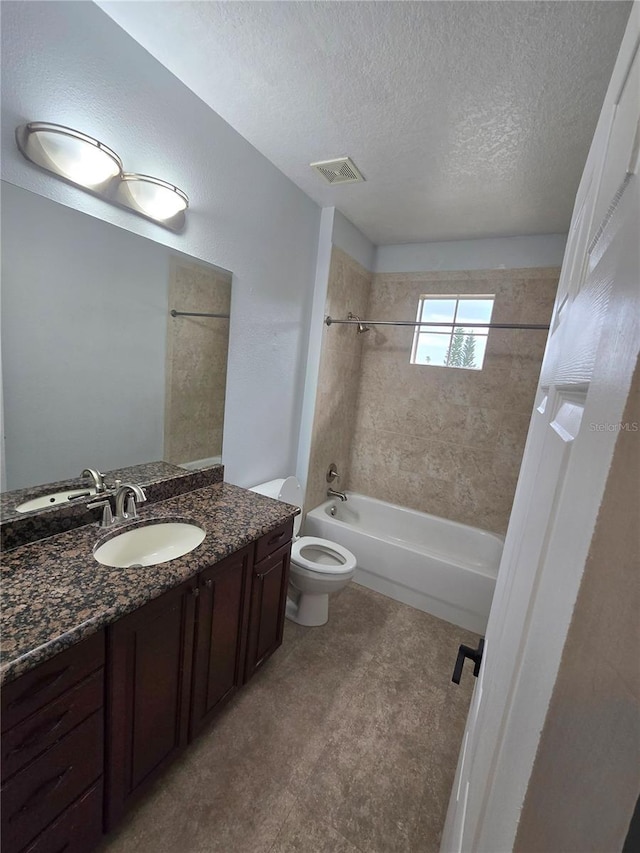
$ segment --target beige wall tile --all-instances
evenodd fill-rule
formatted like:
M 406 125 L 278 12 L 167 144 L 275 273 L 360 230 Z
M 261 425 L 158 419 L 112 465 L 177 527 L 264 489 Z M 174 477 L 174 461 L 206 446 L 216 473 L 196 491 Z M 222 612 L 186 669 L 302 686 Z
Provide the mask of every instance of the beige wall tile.
M 425 405 L 422 399 L 414 398 L 410 402 L 407 417 L 407 433 L 414 435 L 427 436 L 444 442 L 463 443 L 466 436 L 466 423 L 468 408 L 441 400 L 434 400 L 434 404 Z
M 467 414 L 465 426 L 465 431 L 462 443 L 479 449 L 492 449 L 496 446 L 503 413 L 498 409 L 471 406 L 466 409 Z

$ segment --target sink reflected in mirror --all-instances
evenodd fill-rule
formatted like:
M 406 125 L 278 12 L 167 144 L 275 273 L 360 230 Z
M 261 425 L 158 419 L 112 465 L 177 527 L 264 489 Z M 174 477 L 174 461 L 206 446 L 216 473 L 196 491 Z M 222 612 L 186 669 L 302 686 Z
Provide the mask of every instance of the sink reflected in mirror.
M 85 489 L 76 489 L 68 490 L 47 494 L 27 501 L 15 507 L 15 510 L 20 513 L 25 513 L 48 508 L 53 506 L 68 505 L 69 501 L 79 500 L 83 497 L 90 497 L 96 494 L 96 487 L 89 487 Z
M 170 521 L 172 522 L 154 522 L 121 532 L 94 548 L 93 556 L 99 564 L 114 568 L 130 568 L 154 566 L 171 561 L 192 551 L 200 545 L 206 536 L 205 531 L 195 523 Z

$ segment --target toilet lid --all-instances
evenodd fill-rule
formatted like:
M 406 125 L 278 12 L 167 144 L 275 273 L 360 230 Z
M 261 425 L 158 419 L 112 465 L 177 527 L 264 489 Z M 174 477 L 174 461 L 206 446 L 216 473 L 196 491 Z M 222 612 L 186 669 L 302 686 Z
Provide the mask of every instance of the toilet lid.
M 293 562 L 305 569 L 322 574 L 344 574 L 353 571 L 356 567 L 356 557 L 346 548 L 335 542 L 318 537 L 304 536 L 294 542 L 292 549 L 292 558 Z

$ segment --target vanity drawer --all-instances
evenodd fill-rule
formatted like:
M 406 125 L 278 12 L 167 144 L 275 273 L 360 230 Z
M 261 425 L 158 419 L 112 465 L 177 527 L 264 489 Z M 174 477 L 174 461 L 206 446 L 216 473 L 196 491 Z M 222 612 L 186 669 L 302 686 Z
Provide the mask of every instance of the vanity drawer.
M 293 532 L 293 519 L 289 519 L 285 524 L 266 534 L 257 541 L 256 546 L 255 563 L 259 562 L 286 544 L 291 540 Z
M 2 732 L 11 728 L 39 709 L 53 700 L 95 670 L 104 665 L 105 655 L 105 638 L 104 631 L 100 631 L 21 676 L 2 689 Z
M 104 669 L 101 668 L 53 701 L 3 734 L 1 747 L 2 765 L 2 781 L 6 780 L 50 746 L 63 737 L 92 713 L 102 707 L 104 690 Z
M 102 836 L 102 819 L 103 781 L 101 780 L 84 793 L 35 839 L 21 853 L 86 853 L 97 846 Z
M 54 819 L 60 815 L 79 795 L 103 774 L 103 742 L 104 736 L 103 713 L 100 709 L 92 715 L 30 764 L 11 778 L 2 788 L 2 853 L 13 853 L 20 850 Z

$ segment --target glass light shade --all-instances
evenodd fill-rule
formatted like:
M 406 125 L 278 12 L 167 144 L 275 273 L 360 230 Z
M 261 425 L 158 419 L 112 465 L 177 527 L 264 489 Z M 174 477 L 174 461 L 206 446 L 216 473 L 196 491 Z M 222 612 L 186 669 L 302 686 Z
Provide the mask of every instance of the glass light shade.
M 131 173 L 125 173 L 121 179 L 126 187 L 133 202 L 138 209 L 146 215 L 156 220 L 168 220 L 185 210 L 189 204 L 187 195 L 181 190 L 173 185 L 159 179 L 148 176 Z
M 75 183 L 88 188 L 99 187 L 122 173 L 122 164 L 117 154 L 97 140 L 70 128 L 58 125 L 41 122 L 34 122 L 27 125 L 19 142 L 21 150 L 26 157 L 41 166 Z

